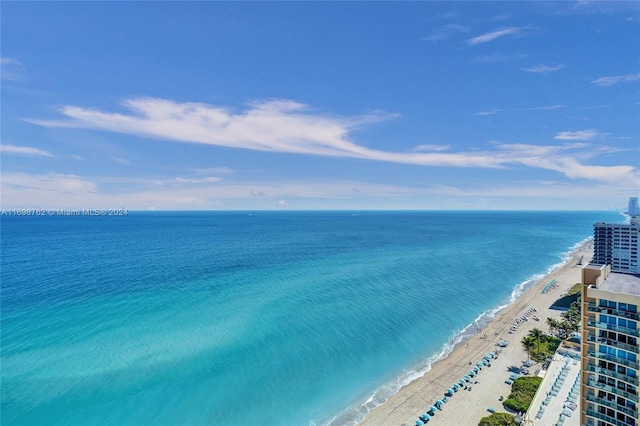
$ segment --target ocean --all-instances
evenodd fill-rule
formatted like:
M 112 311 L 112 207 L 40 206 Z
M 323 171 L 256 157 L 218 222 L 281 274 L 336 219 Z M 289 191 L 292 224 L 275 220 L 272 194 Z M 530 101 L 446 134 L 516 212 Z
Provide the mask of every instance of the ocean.
M 132 212 L 123 217 L 79 216 L 1 217 L 1 423 L 8 425 L 237 425 L 257 423 L 268 425 L 352 425 L 411 380 L 420 375 L 472 331 L 546 273 L 562 264 L 571 248 L 592 235 L 595 221 L 623 222 L 625 217 L 616 212 L 415 211 L 309 212 L 280 211 L 276 212 Z

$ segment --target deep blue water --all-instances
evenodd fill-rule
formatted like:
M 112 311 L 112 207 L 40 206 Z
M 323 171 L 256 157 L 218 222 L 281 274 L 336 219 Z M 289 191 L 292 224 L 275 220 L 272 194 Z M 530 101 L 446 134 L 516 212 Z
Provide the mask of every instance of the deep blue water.
M 236 425 L 257 422 L 272 425 L 327 424 L 350 424 L 421 372 L 478 316 L 506 303 L 524 287 L 558 264 L 574 245 L 592 235 L 594 221 L 623 221 L 617 212 L 366 212 L 345 212 L 134 212 L 125 217 L 1 217 L 2 424 L 13 425 Z

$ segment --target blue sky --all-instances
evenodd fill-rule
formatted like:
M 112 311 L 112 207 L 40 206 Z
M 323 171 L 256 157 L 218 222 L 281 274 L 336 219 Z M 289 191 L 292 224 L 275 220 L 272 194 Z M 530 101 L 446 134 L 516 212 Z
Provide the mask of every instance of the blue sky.
M 2 2 L 2 208 L 240 209 L 590 209 L 625 208 L 628 197 L 640 193 L 640 2 L 260 2 Z

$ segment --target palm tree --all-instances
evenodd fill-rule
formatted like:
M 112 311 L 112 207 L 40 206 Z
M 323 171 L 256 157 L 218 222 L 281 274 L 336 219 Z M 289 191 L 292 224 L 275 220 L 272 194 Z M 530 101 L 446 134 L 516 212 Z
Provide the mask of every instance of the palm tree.
M 556 333 L 559 323 L 557 320 L 551 317 L 548 317 L 546 321 L 546 322 L 549 327 L 551 335 Z
M 540 352 L 539 345 L 540 347 L 540 341 L 544 334 L 540 329 L 536 328 L 534 328 L 529 332 L 529 336 L 531 336 L 536 343 L 537 354 L 538 353 Z
M 526 352 L 527 350 L 528 357 L 527 361 L 529 361 L 531 357 L 531 350 L 535 345 L 535 344 L 532 337 L 530 336 L 525 336 L 521 342 L 525 348 Z

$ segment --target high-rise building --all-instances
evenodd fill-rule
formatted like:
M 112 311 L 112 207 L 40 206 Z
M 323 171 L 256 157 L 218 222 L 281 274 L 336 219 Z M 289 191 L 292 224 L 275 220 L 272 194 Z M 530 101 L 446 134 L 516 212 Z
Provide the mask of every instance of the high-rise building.
M 640 226 L 640 217 L 632 217 L 629 224 L 599 222 L 594 224 L 594 255 L 592 263 L 603 265 L 611 265 L 611 270 L 615 272 L 632 273 L 636 274 L 640 273 L 640 265 L 638 261 Z
M 638 203 L 638 198 L 636 197 L 631 197 L 629 198 L 627 214 L 631 216 L 640 216 L 640 206 Z
M 582 310 L 581 379 L 580 424 L 590 426 L 639 426 L 639 388 L 639 339 L 640 275 L 611 272 L 611 265 L 590 263 L 582 269 Z

